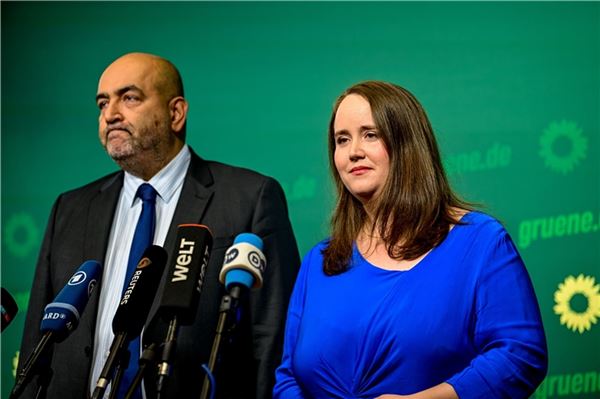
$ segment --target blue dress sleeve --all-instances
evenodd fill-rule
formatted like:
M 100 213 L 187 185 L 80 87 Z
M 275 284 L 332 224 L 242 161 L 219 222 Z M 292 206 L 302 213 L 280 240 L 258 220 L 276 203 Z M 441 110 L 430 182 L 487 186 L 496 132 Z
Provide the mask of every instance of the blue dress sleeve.
M 307 255 L 302 262 L 300 269 L 289 304 L 285 329 L 284 344 L 282 362 L 276 371 L 276 381 L 273 392 L 273 399 L 303 399 L 304 395 L 294 375 L 292 364 L 304 307 L 304 300 L 306 293 L 306 287 L 309 271 L 315 258 L 313 254 L 318 251 L 318 247 L 314 247 Z
M 483 254 L 474 307 L 476 317 L 472 340 L 478 355 L 471 361 L 469 366 L 450 378 L 447 382 L 454 387 L 460 399 L 483 398 L 528 398 L 547 374 L 547 347 L 539 308 L 531 281 L 523 263 L 512 241 L 504 229 L 500 228 L 495 235 L 497 237 Z

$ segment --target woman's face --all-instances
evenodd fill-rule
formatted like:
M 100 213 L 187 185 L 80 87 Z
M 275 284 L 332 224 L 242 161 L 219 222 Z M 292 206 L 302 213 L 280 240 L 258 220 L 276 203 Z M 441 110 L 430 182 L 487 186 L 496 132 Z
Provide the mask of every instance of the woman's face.
M 364 204 L 379 196 L 385 184 L 389 171 L 389 157 L 380 133 L 374 123 L 370 105 L 362 96 L 355 94 L 350 94 L 343 99 L 336 112 L 334 123 L 334 137 L 335 145 L 334 160 L 336 168 L 343 183 L 350 193 Z

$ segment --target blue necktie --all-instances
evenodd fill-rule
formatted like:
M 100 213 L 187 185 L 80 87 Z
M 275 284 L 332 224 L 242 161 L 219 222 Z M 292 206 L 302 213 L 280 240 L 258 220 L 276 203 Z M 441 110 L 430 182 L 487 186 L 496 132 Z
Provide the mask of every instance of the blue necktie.
M 137 190 L 136 196 L 142 199 L 142 211 L 137 223 L 131 247 L 129 256 L 126 276 L 123 289 L 124 293 L 135 270 L 144 252 L 153 242 L 155 223 L 155 205 L 157 192 L 150 184 L 144 183 Z M 129 364 L 123 375 L 119 388 L 117 396 L 119 399 L 124 397 L 132 382 L 138 369 L 138 362 L 140 355 L 140 337 L 138 336 L 133 338 L 129 345 L 130 357 Z M 141 387 L 138 387 L 132 398 L 142 398 Z

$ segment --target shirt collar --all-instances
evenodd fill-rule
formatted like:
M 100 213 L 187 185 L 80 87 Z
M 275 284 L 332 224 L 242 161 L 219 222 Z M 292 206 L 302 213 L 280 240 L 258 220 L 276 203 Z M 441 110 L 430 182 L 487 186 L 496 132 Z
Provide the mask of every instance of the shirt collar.
M 174 158 L 147 182 L 125 171 L 123 190 L 123 196 L 126 203 L 133 207 L 136 199 L 135 195 L 139 186 L 144 183 L 148 183 L 152 185 L 164 203 L 169 203 L 176 191 L 183 183 L 191 158 L 189 147 L 185 144 L 175 158 Z

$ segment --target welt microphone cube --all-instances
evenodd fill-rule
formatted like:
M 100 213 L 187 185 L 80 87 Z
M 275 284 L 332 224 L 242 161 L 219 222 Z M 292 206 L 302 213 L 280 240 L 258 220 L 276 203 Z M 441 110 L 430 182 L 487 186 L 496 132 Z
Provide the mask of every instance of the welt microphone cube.
M 213 239 L 210 231 L 206 226 L 195 224 L 184 224 L 178 226 L 176 242 L 171 258 L 166 281 L 163 292 L 160 310 L 162 316 L 167 320 L 177 317 L 178 322 L 183 325 L 193 324 L 197 306 L 212 248 Z

